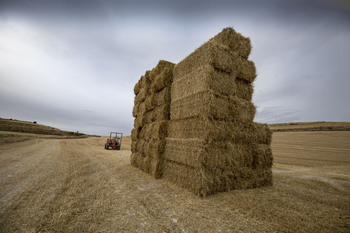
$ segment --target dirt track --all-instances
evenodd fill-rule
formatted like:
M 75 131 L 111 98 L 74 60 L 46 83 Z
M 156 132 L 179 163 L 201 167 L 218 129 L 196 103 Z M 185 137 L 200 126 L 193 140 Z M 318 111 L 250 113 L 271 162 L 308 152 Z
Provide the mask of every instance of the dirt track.
M 274 133 L 273 146 L 275 160 L 274 171 L 274 186 L 265 188 L 246 190 L 236 190 L 225 193 L 221 193 L 202 199 L 161 179 L 156 181 L 146 174 L 131 166 L 129 161 L 130 151 L 130 139 L 126 138 L 124 146 L 121 151 L 104 151 L 103 146 L 103 138 L 73 139 L 69 140 L 55 139 L 44 140 L 39 139 L 16 143 L 0 145 L 0 232 L 36 232 L 40 231 L 61 232 L 215 232 L 230 232 L 234 231 L 251 232 L 276 231 L 347 232 L 350 226 L 350 132 L 333 132 L 337 135 L 325 132 L 324 139 L 329 143 L 320 148 L 319 134 L 285 133 Z M 322 159 L 317 158 L 316 154 L 321 154 Z

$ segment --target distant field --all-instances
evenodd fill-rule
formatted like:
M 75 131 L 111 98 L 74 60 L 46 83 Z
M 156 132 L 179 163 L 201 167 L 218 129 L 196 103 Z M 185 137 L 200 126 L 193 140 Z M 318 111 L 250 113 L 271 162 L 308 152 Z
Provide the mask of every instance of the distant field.
M 38 139 L 0 145 L 0 232 L 349 232 L 350 226 L 350 131 L 326 131 L 308 132 L 274 132 L 272 140 L 272 146 L 274 159 L 273 172 L 274 185 L 258 189 L 238 190 L 216 194 L 205 198 L 201 198 L 162 179 L 155 180 L 149 175 L 130 165 L 130 137 L 124 137 L 121 151 L 110 151 L 104 150 L 105 137 L 98 138 L 94 137 L 73 140 L 63 139 Z
M 274 132 L 278 132 L 299 131 L 350 131 L 350 122 L 298 122 L 294 123 L 289 123 L 273 124 L 269 124 L 270 129 Z

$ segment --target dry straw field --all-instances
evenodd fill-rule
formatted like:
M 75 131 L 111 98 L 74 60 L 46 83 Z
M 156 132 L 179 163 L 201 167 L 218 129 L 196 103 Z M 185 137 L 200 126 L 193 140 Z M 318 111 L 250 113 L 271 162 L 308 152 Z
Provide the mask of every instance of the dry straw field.
M 349 232 L 350 224 L 350 131 L 326 131 L 308 132 L 273 132 L 272 145 L 274 158 L 273 173 L 274 185 L 258 189 L 234 190 L 202 198 L 163 179 L 157 179 L 130 165 L 131 145 L 131 137 L 126 137 L 121 151 L 107 151 L 103 149 L 105 138 L 67 139 L 36 139 L 15 143 L 0 144 L 0 232 L 274 232 Z

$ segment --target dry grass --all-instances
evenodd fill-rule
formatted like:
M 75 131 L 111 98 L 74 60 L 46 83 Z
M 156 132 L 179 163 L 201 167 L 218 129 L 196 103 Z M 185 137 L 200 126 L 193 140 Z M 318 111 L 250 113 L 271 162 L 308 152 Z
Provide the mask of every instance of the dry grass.
M 107 151 L 103 149 L 105 138 L 92 138 L 72 140 L 53 139 L 47 140 L 40 139 L 3 145 L 0 146 L 0 232 L 188 232 L 344 232 L 348 232 L 350 225 L 350 132 L 302 132 L 274 133 L 272 145 L 274 156 L 274 164 L 273 168 L 274 186 L 257 189 L 237 190 L 217 194 L 206 198 L 199 198 L 192 193 L 162 179 L 158 180 L 130 165 L 130 153 L 131 137 L 123 137 L 122 151 Z

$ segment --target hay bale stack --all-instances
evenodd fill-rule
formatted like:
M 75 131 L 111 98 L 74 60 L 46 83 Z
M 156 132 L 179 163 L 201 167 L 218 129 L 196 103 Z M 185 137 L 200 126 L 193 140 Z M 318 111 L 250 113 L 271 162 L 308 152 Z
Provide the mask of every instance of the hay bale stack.
M 254 123 L 255 107 L 251 102 L 253 90 L 252 82 L 257 78 L 254 63 L 247 59 L 251 50 L 250 40 L 237 33 L 231 28 L 227 28 L 207 42 L 175 66 L 171 94 L 170 116 L 164 153 L 164 167 L 163 176 L 167 179 L 202 196 L 225 190 L 259 187 L 272 184 L 272 155 L 270 146 L 271 140 L 271 133 L 268 126 Z
M 134 127 L 131 133 L 132 143 L 131 147 L 132 151 L 131 160 L 131 164 L 150 174 L 156 178 L 160 178 L 162 176 L 163 166 L 163 154 L 165 146 L 165 140 L 167 136 L 167 132 L 168 122 L 170 118 L 170 91 L 173 78 L 173 69 L 176 64 L 161 60 L 154 69 L 145 73 L 134 87 L 135 99 L 133 113 L 134 119 Z

